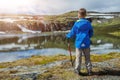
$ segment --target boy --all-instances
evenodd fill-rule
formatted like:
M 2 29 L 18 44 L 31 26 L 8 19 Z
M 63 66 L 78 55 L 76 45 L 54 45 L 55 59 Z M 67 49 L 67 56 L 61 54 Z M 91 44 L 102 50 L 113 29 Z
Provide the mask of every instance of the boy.
M 77 20 L 71 30 L 66 36 L 68 39 L 74 37 L 76 38 L 75 42 L 76 52 L 75 69 L 75 73 L 79 74 L 79 76 L 81 72 L 80 71 L 81 67 L 82 53 L 84 53 L 86 66 L 88 74 L 89 75 L 91 75 L 92 67 L 92 65 L 90 59 L 90 39 L 93 35 L 93 29 L 90 22 L 86 19 L 85 20 L 86 14 L 86 9 L 82 8 L 78 11 L 78 16 L 79 20 Z

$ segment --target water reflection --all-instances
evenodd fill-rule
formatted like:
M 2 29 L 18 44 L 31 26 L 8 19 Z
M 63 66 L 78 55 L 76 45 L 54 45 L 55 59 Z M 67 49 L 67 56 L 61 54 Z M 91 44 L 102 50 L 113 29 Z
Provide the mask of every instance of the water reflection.
M 47 56 L 52 55 L 63 54 L 68 55 L 68 51 L 64 49 L 54 48 L 48 48 L 46 49 L 34 49 L 21 51 L 9 52 L 5 52 L 7 53 L 1 52 L 0 55 L 0 62 L 9 62 L 24 58 L 27 58 L 33 55 L 46 55 Z M 73 53 L 74 53 L 74 52 L 73 51 Z
M 1 35 L 0 42 L 0 62 L 5 62 L 12 61 L 23 58 L 30 57 L 32 55 L 49 55 L 64 54 L 68 55 L 67 46 L 67 41 L 64 39 L 65 35 L 65 34 L 61 33 L 63 34 L 56 34 L 58 33 L 50 34 L 32 34 L 28 33 L 30 34 L 13 34 L 5 35 Z M 95 53 L 99 54 L 113 52 L 120 52 L 120 44 L 119 44 L 120 42 L 118 38 L 107 37 L 105 36 L 100 37 L 100 36 L 98 37 L 94 36 L 93 39 L 93 45 L 91 47 L 91 53 Z M 74 54 L 74 40 L 71 40 L 71 47 L 73 51 Z
M 65 48 L 64 45 L 65 41 L 63 41 L 64 36 L 66 35 L 62 34 L 64 35 L 57 35 L 55 34 L 51 35 L 47 35 L 33 34 L 28 34 L 24 35 L 16 35 L 15 37 L 11 38 L 10 37 L 8 38 L 5 37 L 4 39 L 0 39 L 0 51 L 11 51 L 16 50 L 14 51 L 18 50 L 22 50 L 35 49 L 50 48 Z

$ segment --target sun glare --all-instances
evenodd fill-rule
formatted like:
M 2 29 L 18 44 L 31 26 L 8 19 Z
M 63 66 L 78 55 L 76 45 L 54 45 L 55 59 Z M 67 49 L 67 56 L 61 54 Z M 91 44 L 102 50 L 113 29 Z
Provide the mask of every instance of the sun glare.
M 6 10 L 10 11 L 11 10 L 15 10 L 16 12 L 16 10 L 21 8 L 22 7 L 28 7 L 32 5 L 33 0 L 0 0 L 0 10 L 4 12 Z
M 12 7 L 16 7 L 25 5 L 29 4 L 29 1 L 27 0 L 0 0 L 0 7 L 1 7 L 5 8 L 3 7 L 7 8 Z
M 23 14 L 21 13 L 26 14 L 38 14 L 40 11 L 40 14 L 44 14 L 52 12 L 48 9 L 50 8 L 48 4 L 48 3 L 52 3 L 50 1 L 42 0 L 0 0 L 0 15 L 1 13 L 4 14 L 8 13 L 19 14 Z

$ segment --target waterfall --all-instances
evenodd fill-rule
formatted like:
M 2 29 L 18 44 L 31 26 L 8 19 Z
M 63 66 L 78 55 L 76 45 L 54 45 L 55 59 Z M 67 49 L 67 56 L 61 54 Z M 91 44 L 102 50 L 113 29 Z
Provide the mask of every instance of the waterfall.
M 26 28 L 22 25 L 17 24 L 17 25 L 23 32 L 36 33 L 41 33 L 41 31 L 36 31 L 30 30 Z
M 19 24 L 16 25 L 24 32 L 35 33 L 41 33 L 41 31 L 36 31 L 30 30 Z M 0 21 L 12 23 L 14 23 L 14 21 L 19 21 L 19 20 L 8 18 L 4 18 L 6 19 L 0 19 Z M 0 32 L 0 34 L 5 34 L 5 32 Z
M 0 34 L 5 34 L 5 32 L 1 31 L 0 30 Z

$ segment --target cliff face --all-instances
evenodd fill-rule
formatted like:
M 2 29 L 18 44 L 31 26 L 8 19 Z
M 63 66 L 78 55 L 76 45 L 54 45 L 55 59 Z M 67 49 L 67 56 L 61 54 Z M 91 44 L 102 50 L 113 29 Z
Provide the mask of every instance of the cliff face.
M 77 15 L 77 11 L 70 11 L 72 12 L 68 12 L 60 15 L 11 15 L 13 16 L 7 15 L 0 15 L 0 31 L 10 32 L 11 30 L 11 32 L 18 31 L 22 31 L 20 27 L 17 26 L 17 24 L 21 25 L 24 28 L 29 30 L 38 31 L 46 32 L 53 31 L 66 30 L 71 29 L 71 28 L 76 20 L 77 18 L 78 20 Z M 109 24 L 113 24 L 113 25 L 117 23 L 118 24 L 119 24 L 119 20 L 120 12 L 100 12 L 88 11 L 88 13 L 87 17 L 88 17 L 92 18 L 93 22 L 92 23 L 98 26 Z M 111 20 L 109 19 L 114 19 L 115 18 L 119 18 L 115 20 Z
M 17 26 L 16 24 L 4 22 L 0 22 L 0 31 L 6 31 L 4 32 L 13 31 L 20 31 L 20 30 Z
M 14 31 L 12 32 L 17 31 L 22 31 L 20 27 L 19 28 L 17 24 L 22 25 L 20 26 L 24 26 L 22 27 L 30 30 L 37 31 L 46 32 L 57 31 L 61 30 L 62 31 L 71 29 L 71 28 L 74 23 L 73 21 L 66 23 L 68 24 L 57 22 L 52 22 L 46 23 L 39 21 L 20 21 L 12 23 L 4 22 L 0 22 L 0 31 L 10 32 Z

